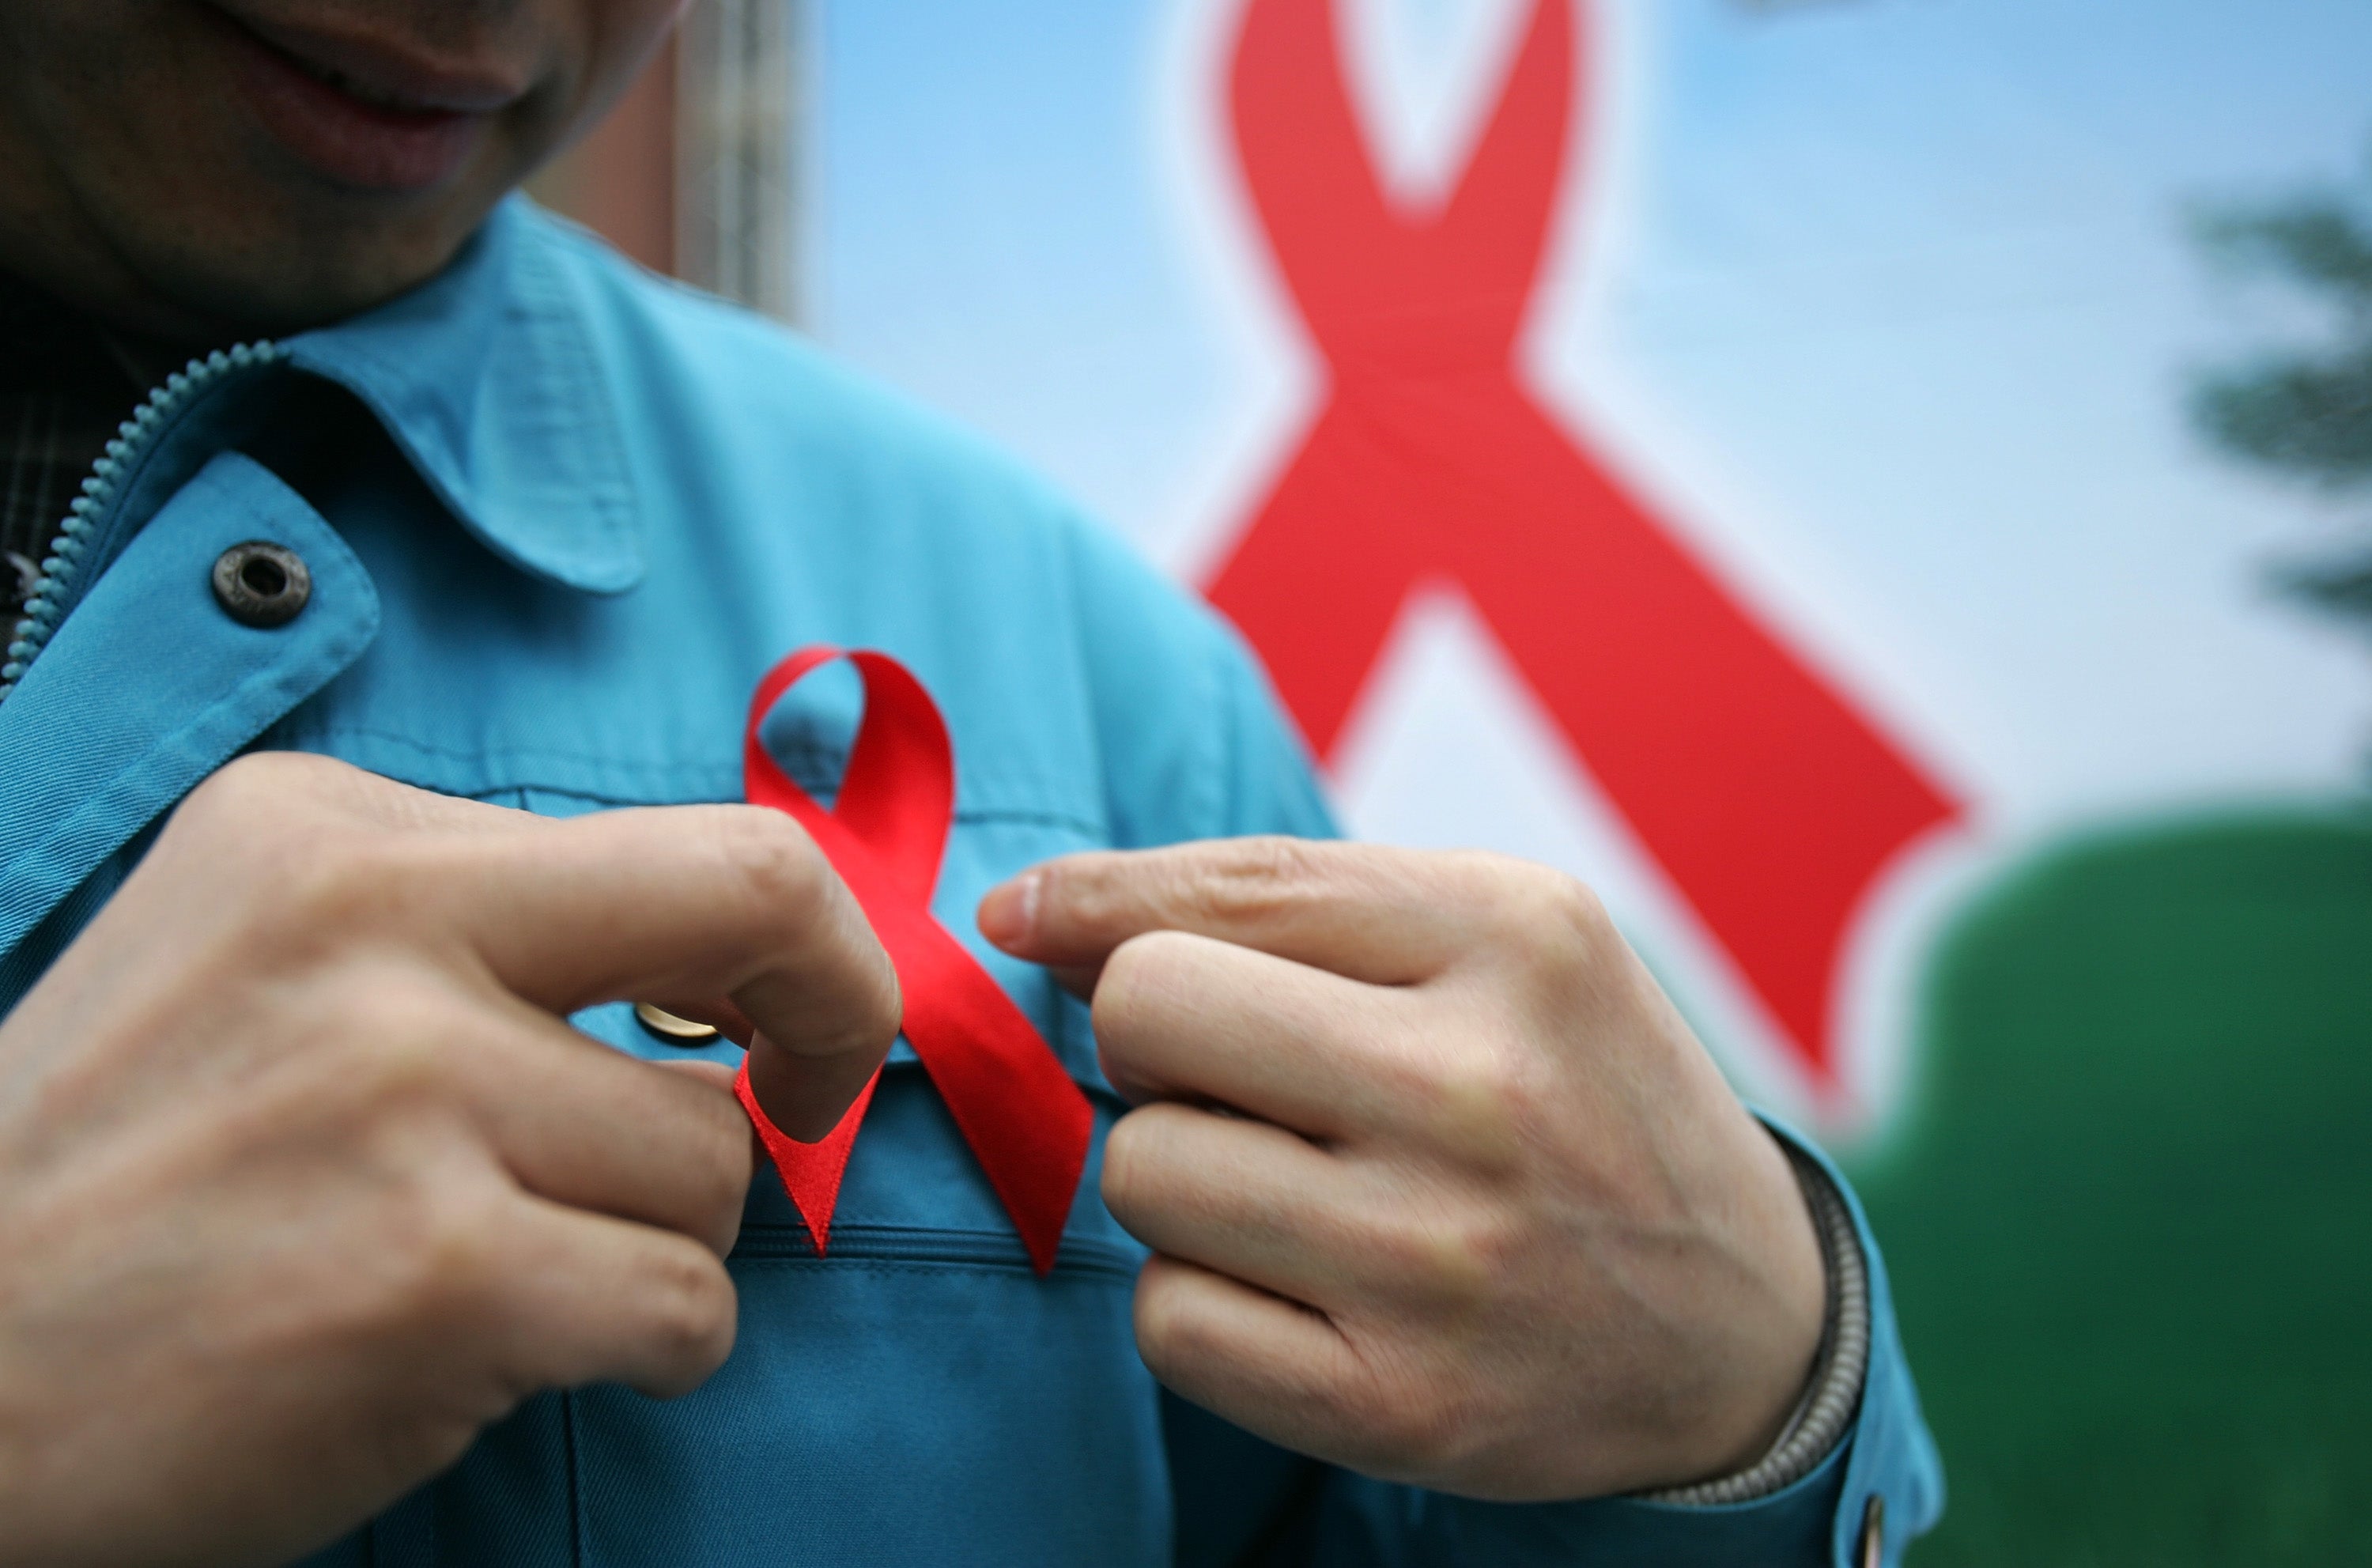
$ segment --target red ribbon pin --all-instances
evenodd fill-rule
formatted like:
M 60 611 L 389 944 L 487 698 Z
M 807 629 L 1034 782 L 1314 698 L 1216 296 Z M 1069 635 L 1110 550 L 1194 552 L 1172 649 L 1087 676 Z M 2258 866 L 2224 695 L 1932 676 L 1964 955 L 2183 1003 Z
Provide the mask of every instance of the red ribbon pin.
M 903 1032 L 1005 1206 L 1041 1275 L 1050 1271 L 1088 1153 L 1093 1114 L 1087 1099 L 1018 1006 L 932 912 L 931 903 L 954 814 L 954 769 L 949 735 L 936 705 L 913 674 L 885 654 L 811 645 L 773 667 L 755 691 L 744 735 L 745 791 L 749 802 L 787 812 L 808 832 L 853 892 L 894 964 L 903 994 Z M 865 711 L 834 806 L 828 812 L 785 773 L 760 742 L 760 725 L 782 695 L 810 672 L 844 656 L 865 683 Z M 839 1187 L 878 1073 L 824 1140 L 804 1144 L 780 1131 L 758 1104 L 745 1063 L 734 1086 L 820 1253 L 825 1250 Z

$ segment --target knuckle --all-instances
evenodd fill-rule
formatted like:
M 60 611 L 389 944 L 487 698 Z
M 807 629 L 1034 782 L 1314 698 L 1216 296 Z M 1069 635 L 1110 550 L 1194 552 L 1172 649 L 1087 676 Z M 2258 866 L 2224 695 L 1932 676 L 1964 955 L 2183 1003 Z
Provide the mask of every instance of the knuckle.
M 322 972 L 264 976 L 260 984 L 222 1000 L 215 1015 L 244 1033 L 234 1098 L 211 1123 L 213 1136 L 250 1151 L 341 1150 L 359 1175 L 405 1170 L 421 1144 L 454 1109 L 460 1079 L 453 1037 L 462 1019 L 455 1007 L 434 999 L 429 988 L 378 977 L 351 964 Z
M 1362 1238 L 1362 1250 L 1385 1277 L 1404 1292 L 1413 1284 L 1422 1286 L 1436 1260 L 1433 1239 L 1424 1227 L 1396 1218 L 1368 1225 Z
M 1435 1231 L 1435 1276 L 1444 1295 L 1462 1308 L 1479 1310 L 1495 1307 L 1506 1299 L 1519 1256 L 1520 1238 L 1517 1228 L 1496 1212 L 1471 1212 L 1439 1225 Z
M 401 836 L 319 820 L 290 830 L 259 834 L 260 842 L 243 856 L 265 896 L 260 918 L 275 939 L 300 953 L 331 947 L 388 919 L 406 902 L 413 866 Z
M 195 787 L 177 807 L 166 833 L 173 839 L 230 844 L 239 865 L 269 866 L 275 853 L 308 844 L 319 833 L 355 822 L 357 814 L 341 806 L 365 789 L 384 784 L 340 761 L 303 753 L 267 751 L 246 754 L 222 766 Z
M 399 1163 L 443 1152 L 452 1130 L 471 1124 L 490 1084 L 499 1084 L 515 1062 L 511 1038 L 448 993 L 405 977 L 357 976 L 352 965 L 337 976 L 334 1007 L 362 1021 L 317 1049 L 299 1050 L 285 1056 L 278 1076 L 305 1101 L 304 1119 L 341 1129 L 348 1138 L 375 1140 L 399 1154 Z
M 1107 978 L 1116 971 L 1125 981 L 1157 983 L 1191 965 L 1201 949 L 1202 939 L 1180 930 L 1160 929 L 1134 935 L 1115 949 L 1106 966 Z
M 1158 1379 L 1173 1384 L 1186 1376 L 1196 1364 L 1196 1335 L 1192 1316 L 1185 1309 L 1185 1297 L 1176 1272 L 1157 1256 L 1148 1261 L 1140 1274 L 1133 1307 L 1134 1325 L 1142 1359 Z
M 182 807 L 201 818 L 225 817 L 234 821 L 250 819 L 260 810 L 277 810 L 315 798 L 328 780 L 342 765 L 311 754 L 284 751 L 259 751 L 242 755 L 223 765 L 191 792 Z
M 824 890 L 826 873 L 823 858 L 807 833 L 785 814 L 759 807 L 725 807 L 708 814 L 714 851 L 755 908 L 770 912 L 787 910 L 807 912 Z
M 1125 1041 L 1129 1032 L 1177 981 L 1181 973 L 1192 965 L 1199 946 L 1198 939 L 1179 931 L 1158 930 L 1133 936 L 1114 949 L 1102 969 L 1091 1004 L 1091 1021 L 1099 1040 L 1107 1047 Z
M 270 896 L 249 900 L 261 911 L 291 915 L 296 928 L 333 913 L 369 884 L 356 872 L 371 838 L 321 806 L 319 784 L 323 769 L 337 765 L 291 753 L 258 753 L 235 760 L 202 784 L 178 807 L 166 831 L 172 849 L 203 856 L 209 881 L 227 892 L 246 888 Z
M 1415 1391 L 1394 1383 L 1377 1388 L 1354 1401 L 1350 1412 L 1390 1454 L 1398 1469 L 1421 1469 L 1438 1442 L 1438 1420 L 1434 1404 Z
M 749 1121 L 735 1102 L 722 1098 L 713 1113 L 717 1122 L 714 1135 L 704 1138 L 686 1160 L 692 1201 L 707 1222 L 705 1228 L 728 1236 L 738 1231 L 751 1177 L 751 1148 Z
M 1508 1052 L 1481 1040 L 1464 1043 L 1458 1050 L 1440 1052 L 1432 1060 L 1430 1086 L 1435 1098 L 1448 1106 L 1488 1116 L 1502 1116 L 1521 1092 L 1521 1081 Z
M 1203 913 L 1230 923 L 1259 924 L 1283 916 L 1307 901 L 1311 885 L 1324 874 L 1323 851 L 1308 842 L 1277 834 L 1235 840 L 1209 873 L 1197 880 L 1193 893 Z
M 498 1271 L 500 1195 L 489 1187 L 425 1178 L 411 1182 L 384 1218 L 378 1237 L 386 1286 L 383 1298 L 390 1316 L 405 1324 L 437 1326 L 475 1317 L 489 1297 Z
M 1108 1209 L 1124 1226 L 1142 1222 L 1159 1201 L 1159 1148 L 1163 1139 L 1162 1114 L 1166 1108 L 1157 1105 L 1122 1116 L 1107 1137 L 1099 1188 Z
M 1437 1379 L 1424 1379 L 1416 1388 L 1401 1389 L 1391 1402 L 1393 1411 L 1385 1426 L 1405 1467 L 1422 1474 L 1440 1474 L 1459 1469 L 1459 1458 L 1471 1445 L 1471 1423 L 1467 1408 L 1468 1401 L 1450 1385 Z
M 1141 1198 L 1141 1170 L 1138 1161 L 1138 1132 L 1133 1126 L 1134 1115 L 1121 1119 L 1112 1128 L 1106 1140 L 1099 1187 L 1107 1208 L 1125 1227 L 1138 1210 Z
M 453 1057 L 446 1048 L 437 1013 L 398 989 L 387 1003 L 387 1011 L 374 1018 L 374 1027 L 340 1064 L 342 1075 L 350 1081 L 355 1097 L 370 1109 L 383 1115 L 438 1098 L 449 1088 Z
M 1539 1125 L 1545 1093 L 1521 1046 L 1484 1035 L 1432 1056 L 1423 1068 L 1424 1092 L 1433 1109 L 1433 1127 L 1448 1149 L 1487 1169 L 1502 1167 L 1517 1158 L 1529 1131 Z
M 859 923 L 868 961 L 864 967 L 866 977 L 858 1008 L 858 1031 L 865 1037 L 887 1042 L 902 1028 L 905 1003 L 901 981 L 887 952 L 873 936 L 869 926 Z
M 690 1243 L 659 1249 L 644 1271 L 642 1313 L 650 1345 L 667 1363 L 703 1372 L 721 1363 L 729 1351 L 735 1326 L 736 1296 L 728 1276 L 715 1256 Z
M 1583 1005 L 1607 975 L 1610 962 L 1626 948 L 1610 912 L 1597 894 L 1579 880 L 1540 865 L 1503 861 L 1487 922 L 1499 972 L 1514 983 L 1513 999 L 1532 1013 L 1564 1016 Z
M 1480 1205 L 1449 1211 L 1401 1208 L 1373 1225 L 1364 1243 L 1407 1292 L 1433 1305 L 1461 1314 L 1484 1309 L 1504 1299 L 1520 1255 L 1521 1240 L 1514 1225 L 1493 1208 Z
M 1560 947 L 1577 942 L 1591 947 L 1613 933 L 1611 919 L 1596 893 L 1578 879 L 1539 865 L 1513 860 L 1499 861 L 1506 890 L 1503 911 L 1507 924 L 1517 935 L 1531 938 L 1536 947 Z
M 1382 1467 L 1406 1478 L 1424 1479 L 1455 1473 L 1481 1438 L 1482 1423 L 1476 1399 L 1468 1391 L 1468 1379 L 1439 1375 L 1409 1356 L 1371 1362 L 1363 1375 L 1337 1394 L 1338 1416 L 1348 1429 L 1366 1434 L 1367 1446 Z
M 1543 915 L 1554 929 L 1572 938 L 1578 952 L 1594 957 L 1608 946 L 1618 946 L 1622 942 L 1611 914 L 1597 892 L 1580 880 L 1561 875 L 1554 876 L 1554 889 L 1546 896 L 1548 907 Z

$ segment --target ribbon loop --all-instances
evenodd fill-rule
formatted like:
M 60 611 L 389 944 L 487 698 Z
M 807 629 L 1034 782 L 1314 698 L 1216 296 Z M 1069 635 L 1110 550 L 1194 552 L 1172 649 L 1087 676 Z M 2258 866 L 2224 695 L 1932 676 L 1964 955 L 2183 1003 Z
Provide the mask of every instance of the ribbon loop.
M 1086 1161 L 1093 1123 L 1092 1107 L 1042 1038 L 993 977 L 935 917 L 930 905 L 954 816 L 954 755 L 945 722 L 923 684 L 887 654 L 818 646 L 798 650 L 773 668 L 757 687 L 744 733 L 745 793 L 750 803 L 786 811 L 807 830 L 855 895 L 897 970 L 904 1002 L 903 1031 L 1015 1225 L 1039 1272 L 1050 1271 Z M 761 726 L 780 698 L 809 673 L 845 656 L 864 681 L 865 711 L 833 807 L 829 812 L 784 772 L 760 740 Z M 810 1145 L 783 1134 L 757 1102 L 745 1063 L 735 1086 L 820 1254 L 825 1250 L 840 1183 L 878 1074 L 828 1137 Z

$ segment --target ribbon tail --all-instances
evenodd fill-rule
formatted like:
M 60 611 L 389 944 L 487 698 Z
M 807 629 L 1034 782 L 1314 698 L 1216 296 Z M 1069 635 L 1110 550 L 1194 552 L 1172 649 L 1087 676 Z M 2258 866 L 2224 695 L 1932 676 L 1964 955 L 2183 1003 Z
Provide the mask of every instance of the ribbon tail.
M 936 922 L 885 911 L 875 918 L 909 989 L 905 1032 L 1019 1235 L 1039 1274 L 1050 1272 L 1085 1168 L 1093 1130 L 1093 1110 L 1088 1099 L 1029 1020 L 990 974 Z
M 878 1068 L 831 1132 L 815 1143 L 801 1143 L 781 1131 L 762 1109 L 751 1086 L 746 1058 L 734 1082 L 734 1093 L 750 1117 L 792 1203 L 808 1231 L 819 1257 L 826 1253 L 837 1197 L 855 1138 L 880 1077 Z

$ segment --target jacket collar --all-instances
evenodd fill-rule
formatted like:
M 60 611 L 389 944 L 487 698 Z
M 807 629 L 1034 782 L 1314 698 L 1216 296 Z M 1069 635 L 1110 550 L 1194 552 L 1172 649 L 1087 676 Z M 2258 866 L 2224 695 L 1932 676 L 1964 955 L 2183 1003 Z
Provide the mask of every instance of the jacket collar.
M 500 205 L 450 265 L 430 282 L 362 316 L 290 339 L 285 345 L 295 366 L 345 387 L 371 409 L 422 477 L 462 525 L 503 558 L 531 573 L 589 593 L 614 594 L 632 588 L 644 575 L 639 498 L 625 459 L 614 389 L 603 369 L 581 294 L 542 221 L 518 196 Z

